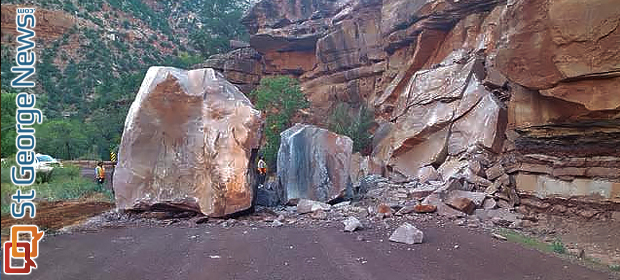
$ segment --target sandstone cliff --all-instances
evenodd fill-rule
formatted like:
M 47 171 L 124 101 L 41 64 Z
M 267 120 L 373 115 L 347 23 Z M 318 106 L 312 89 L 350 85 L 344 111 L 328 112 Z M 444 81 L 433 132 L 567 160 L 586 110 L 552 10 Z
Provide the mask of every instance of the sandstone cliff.
M 242 20 L 252 34 L 250 44 L 259 54 L 254 56 L 260 64 L 248 67 L 250 75 L 241 84 L 255 84 L 260 75 L 285 74 L 297 76 L 311 105 L 312 123 L 321 124 L 338 103 L 348 103 L 353 111 L 366 103 L 374 110 L 377 124 L 372 154 L 366 162 L 368 171 L 405 179 L 436 171 L 444 180 L 458 179 L 470 189 L 492 187 L 509 196 L 515 188 L 540 195 L 592 195 L 620 201 L 620 59 L 620 6 L 612 0 L 543 0 L 521 1 L 478 0 L 345 0 L 339 1 L 265 0 L 258 2 Z

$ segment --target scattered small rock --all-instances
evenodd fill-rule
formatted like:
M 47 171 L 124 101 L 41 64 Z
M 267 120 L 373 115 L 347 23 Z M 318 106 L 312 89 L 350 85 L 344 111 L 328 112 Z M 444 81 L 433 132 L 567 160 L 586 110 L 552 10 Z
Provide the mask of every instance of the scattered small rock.
M 599 213 L 599 211 L 592 209 L 583 209 L 577 213 L 579 214 L 579 215 L 587 219 L 589 219 L 595 216 Z
M 499 234 L 493 233 L 491 233 L 492 237 L 493 237 L 500 240 L 507 241 L 508 239 L 504 236 Z
M 301 214 L 310 213 L 319 210 L 327 211 L 331 209 L 331 205 L 317 201 L 310 200 L 306 199 L 300 199 L 297 204 L 297 212 Z
M 501 164 L 497 163 L 487 169 L 486 171 L 487 179 L 492 180 L 493 180 L 501 176 L 506 173 L 505 172 L 504 169 Z
M 327 218 L 327 212 L 321 209 L 315 211 L 310 214 L 311 218 L 319 220 L 326 220 Z
M 410 224 L 405 222 L 395 230 L 389 238 L 390 241 L 395 242 L 409 244 L 409 245 L 423 242 L 423 232 L 418 229 L 414 226 Z
M 436 211 L 437 210 L 437 206 L 429 204 L 418 204 L 413 207 L 413 211 L 417 213 L 432 213 Z
M 513 206 L 507 201 L 502 199 L 498 199 L 500 200 L 497 200 L 497 207 L 502 208 L 510 208 Z
M 567 211 L 567 207 L 563 205 L 559 204 L 555 204 L 557 205 L 553 205 L 551 211 L 557 213 L 565 213 Z M 612 216 L 613 218 L 613 213 Z M 619 217 L 620 219 L 620 216 Z
M 197 216 L 193 218 L 192 217 L 191 221 L 196 224 L 200 224 L 207 223 L 209 221 L 209 217 L 207 216 Z
M 486 198 L 483 203 L 483 208 L 487 210 L 494 209 L 497 207 L 497 202 L 492 198 Z
M 415 206 L 416 205 L 405 205 L 405 206 L 398 210 L 395 214 L 396 216 L 400 216 L 414 212 Z
M 283 223 L 282 222 L 278 220 L 274 220 L 271 225 L 273 226 L 271 227 L 278 227 L 283 226 Z
M 385 217 L 391 217 L 393 213 L 393 212 L 392 208 L 388 205 L 384 203 L 382 203 L 378 205 L 377 210 L 378 213 L 383 215 Z
M 460 198 L 466 198 L 470 200 L 474 203 L 476 207 L 482 206 L 483 202 L 486 198 L 486 194 L 481 192 L 475 192 L 459 190 L 455 190 L 450 192 L 448 196 L 448 200 L 453 197 Z
M 356 230 L 356 229 L 360 229 L 362 228 L 362 224 L 361 223 L 357 218 L 354 217 L 350 217 L 343 221 L 344 225 L 344 231 L 348 232 L 352 232 Z
M 332 207 L 336 209 L 343 209 L 350 205 L 350 201 L 344 201 L 333 205 Z
M 476 204 L 470 199 L 465 197 L 451 197 L 446 200 L 446 204 L 460 211 L 469 215 L 473 213 L 476 208 Z

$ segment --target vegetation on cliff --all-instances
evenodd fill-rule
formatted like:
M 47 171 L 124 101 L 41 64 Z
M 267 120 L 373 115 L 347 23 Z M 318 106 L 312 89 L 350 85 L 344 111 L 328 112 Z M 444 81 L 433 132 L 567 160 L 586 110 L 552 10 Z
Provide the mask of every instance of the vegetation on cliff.
M 37 86 L 34 90 L 38 98 L 38 107 L 44 112 L 45 120 L 37 132 L 37 147 L 39 152 L 52 154 L 56 157 L 66 159 L 85 157 L 99 159 L 108 159 L 109 152 L 119 144 L 125 117 L 148 67 L 156 65 L 162 65 L 189 68 L 213 54 L 228 51 L 230 39 L 247 39 L 247 33 L 239 21 L 249 4 L 247 0 L 230 1 L 224 0 L 170 1 L 118 0 L 49 0 L 33 2 L 20 0 L 8 0 L 2 4 L 28 4 L 40 9 L 55 11 L 73 18 L 75 24 L 52 41 L 37 41 L 37 67 L 36 78 Z M 10 82 L 14 77 L 10 70 L 14 63 L 14 46 L 15 36 L 10 35 L 2 37 L 2 75 L 1 79 L 2 97 L 2 158 L 14 154 L 14 129 L 10 123 L 11 116 L 5 114 L 5 101 L 14 103 L 14 96 L 10 95 Z
M 294 79 L 287 76 L 276 76 L 262 78 L 260 84 L 251 94 L 251 97 L 255 99 L 255 106 L 266 114 L 265 131 L 265 145 L 263 145 L 261 152 L 269 166 L 271 170 L 275 170 L 278 151 L 280 144 L 280 133 L 288 128 L 292 125 L 292 120 L 296 112 L 300 109 L 307 108 L 309 104 L 302 92 L 298 82 Z
M 372 140 L 372 136 L 369 131 L 374 122 L 374 117 L 371 111 L 368 110 L 367 106 L 361 106 L 353 117 L 350 116 L 349 111 L 349 106 L 345 103 L 339 103 L 334 110 L 328 120 L 328 124 L 329 130 L 347 136 L 353 140 L 353 152 L 360 152 L 364 154 L 368 154 Z

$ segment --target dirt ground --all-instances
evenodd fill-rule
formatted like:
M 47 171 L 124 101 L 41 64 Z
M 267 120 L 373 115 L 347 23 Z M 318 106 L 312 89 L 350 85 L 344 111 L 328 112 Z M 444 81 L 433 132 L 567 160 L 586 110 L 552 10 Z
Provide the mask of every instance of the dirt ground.
M 115 205 L 111 203 L 99 201 L 95 197 L 84 200 L 76 201 L 59 201 L 53 202 L 41 201 L 36 204 L 36 217 L 33 219 L 26 218 L 20 219 L 15 219 L 8 214 L 1 217 L 1 239 L 2 243 L 8 240 L 11 226 L 17 224 L 33 224 L 38 225 L 40 229 L 56 231 L 66 226 L 73 225 L 111 209 Z
M 569 253 L 578 255 L 582 249 L 585 257 L 594 261 L 609 265 L 620 265 L 620 221 L 608 220 L 589 220 L 577 217 L 571 217 L 551 215 L 539 215 L 538 225 L 526 230 L 544 240 L 548 242 L 552 242 L 557 239 L 562 241 Z

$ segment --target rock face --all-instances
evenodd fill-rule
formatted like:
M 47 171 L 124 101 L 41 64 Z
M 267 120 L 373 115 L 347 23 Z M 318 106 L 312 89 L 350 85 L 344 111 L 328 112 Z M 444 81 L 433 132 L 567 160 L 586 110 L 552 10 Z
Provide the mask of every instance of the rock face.
M 497 67 L 512 80 L 526 87 L 536 89 L 548 89 L 560 82 L 577 79 L 600 77 L 618 76 L 620 69 L 620 50 L 616 47 L 620 37 L 620 31 L 617 27 L 620 23 L 620 8 L 614 0 L 598 0 L 585 2 L 576 0 L 538 0 L 529 2 L 521 2 L 508 6 L 502 23 L 508 31 L 504 32 L 508 37 L 503 47 L 498 52 Z M 591 110 L 599 110 L 607 106 L 600 106 L 605 103 L 613 109 L 617 108 L 617 98 L 614 107 L 612 100 L 599 100 L 602 104 L 597 106 L 579 98 L 578 96 L 596 101 L 600 95 L 576 91 L 559 98 L 583 104 Z M 589 15 L 596 12 L 595 18 Z
M 262 55 L 263 75 L 286 74 L 297 76 L 311 105 L 306 112 L 311 123 L 323 125 L 338 103 L 346 103 L 352 112 L 367 104 L 375 113 L 376 126 L 371 155 L 354 160 L 354 169 L 367 168 L 367 174 L 357 171 L 352 180 L 368 174 L 377 174 L 404 182 L 416 179 L 444 181 L 458 180 L 461 189 L 467 191 L 489 190 L 503 204 L 517 204 L 516 193 L 525 191 L 544 196 L 555 194 L 566 196 L 600 194 L 602 198 L 620 201 L 620 190 L 616 187 L 620 166 L 620 97 L 620 51 L 616 46 L 620 39 L 620 6 L 614 0 L 548 0 L 514 1 L 485 0 L 455 1 L 434 0 L 424 1 L 383 0 L 309 1 L 262 0 L 251 9 L 244 20 L 251 33 L 250 45 Z M 559 185 L 572 187 L 544 187 L 550 179 L 560 181 Z M 526 181 L 522 175 L 538 177 Z M 536 181 L 534 185 L 523 185 L 527 182 Z
M 222 72 L 227 80 L 237 86 L 240 90 L 246 94 L 248 94 L 259 84 L 261 76 L 263 72 L 261 61 L 262 56 L 255 50 L 249 47 L 242 47 L 225 54 L 217 54 L 210 57 L 203 63 L 196 66 L 200 68 L 212 68 Z
M 350 191 L 350 168 L 352 149 L 352 140 L 346 136 L 342 136 L 318 127 L 310 125 L 297 124 L 281 133 L 281 142 L 277 159 L 277 173 L 281 184 L 286 190 L 287 200 L 299 198 L 305 198 L 325 202 L 343 196 Z
M 114 175 L 114 185 L 117 208 L 128 209 L 147 205 L 162 204 L 198 211 L 211 216 L 219 217 L 251 208 L 255 194 L 255 185 L 252 164 L 260 141 L 262 123 L 261 114 L 237 88 L 225 80 L 223 76 L 212 69 L 200 69 L 188 71 L 167 67 L 150 67 L 127 117 L 119 152 L 119 162 Z

